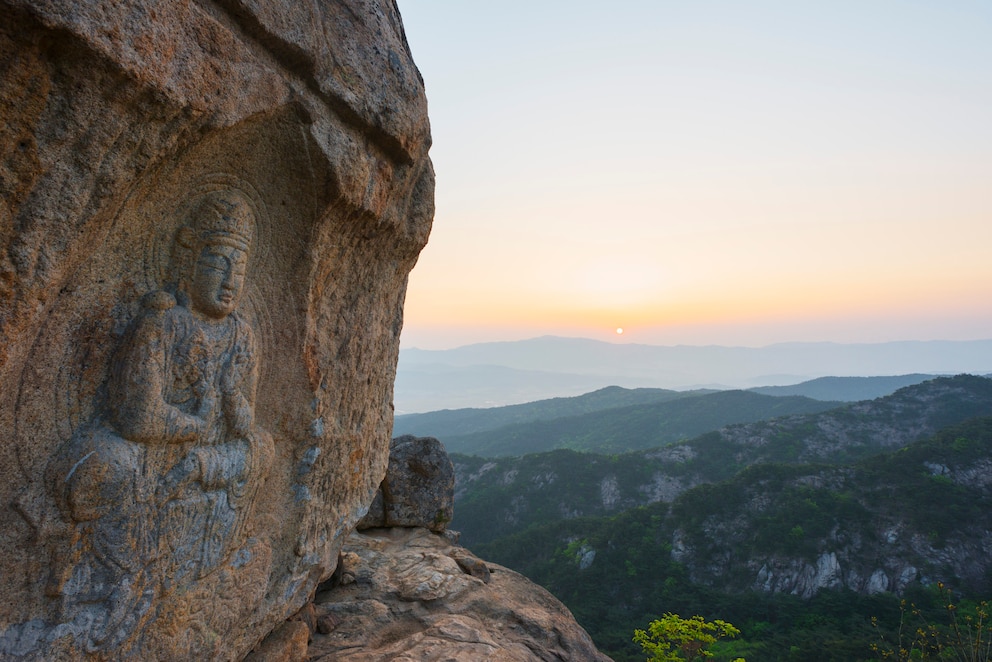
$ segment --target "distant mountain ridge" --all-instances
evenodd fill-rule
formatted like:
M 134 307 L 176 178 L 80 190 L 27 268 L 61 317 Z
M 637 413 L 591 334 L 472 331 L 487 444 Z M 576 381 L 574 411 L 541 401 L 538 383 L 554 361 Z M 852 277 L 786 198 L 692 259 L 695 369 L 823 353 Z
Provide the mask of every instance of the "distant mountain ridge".
M 649 403 L 610 408 L 578 415 L 506 425 L 495 429 L 464 435 L 450 435 L 441 439 L 448 451 L 490 457 L 513 456 L 564 448 L 579 451 L 614 454 L 662 446 L 731 424 L 759 421 L 770 418 L 819 412 L 839 406 L 840 402 L 826 402 L 799 396 L 771 396 L 739 390 L 695 394 Z
M 748 390 L 758 393 L 775 396 L 798 395 L 820 400 L 852 402 L 875 399 L 892 393 L 901 388 L 913 385 L 938 377 L 940 375 L 915 373 L 907 375 L 863 377 L 838 377 L 834 376 L 822 377 L 793 385 L 754 387 Z
M 461 530 L 465 546 L 486 542 L 533 525 L 574 517 L 607 515 L 658 501 L 670 501 L 698 485 L 728 480 L 746 467 L 761 463 L 849 463 L 899 448 L 974 417 L 992 415 L 992 379 L 961 374 L 952 378 L 940 378 L 907 387 L 883 398 L 846 405 L 822 412 L 733 425 L 679 443 L 613 457 L 562 450 L 520 457 L 491 459 L 453 455 L 456 472 L 456 498 L 453 528 Z
M 510 426 L 575 416 L 613 408 L 669 401 L 719 392 L 711 389 L 684 391 L 645 388 L 628 389 L 613 385 L 577 396 L 555 398 L 499 407 L 451 409 L 413 414 L 398 414 L 394 421 L 394 436 L 409 434 L 420 436 L 433 436 L 447 442 L 452 452 L 473 453 L 470 442 L 466 445 L 461 443 L 460 438 Z M 899 388 L 932 379 L 937 375 L 914 374 L 888 377 L 825 377 L 789 386 L 751 388 L 749 392 L 774 396 L 801 396 L 817 400 L 837 402 L 852 402 L 872 399 L 891 394 Z M 524 452 L 535 452 L 554 447 L 546 444 L 541 448 L 532 448 Z M 724 422 L 740 422 L 753 419 L 737 419 Z M 505 455 L 509 452 L 499 452 L 494 455 Z M 676 441 L 678 437 L 665 440 Z
M 984 373 L 992 371 L 992 340 L 956 341 L 908 341 L 870 344 L 786 343 L 757 348 L 708 346 L 661 346 L 609 343 L 585 339 L 547 336 L 523 341 L 475 344 L 448 350 L 403 349 L 400 353 L 394 402 L 398 413 L 433 411 L 450 408 L 507 405 L 566 395 L 575 395 L 611 385 L 627 387 L 652 387 L 681 390 L 706 387 L 741 388 L 782 385 L 828 376 Z M 584 385 L 579 391 L 573 386 L 580 381 Z
M 689 391 L 678 391 L 650 388 L 628 389 L 613 385 L 577 396 L 555 398 L 499 407 L 446 410 L 414 414 L 396 415 L 394 422 L 394 435 L 411 434 L 422 436 L 433 436 L 443 440 L 449 437 L 483 432 L 508 425 L 556 419 L 620 407 L 666 401 L 713 392 L 709 390 Z
M 618 376 L 571 374 L 546 371 L 518 369 L 492 365 L 454 366 L 441 363 L 419 365 L 405 365 L 398 369 L 394 385 L 394 405 L 397 416 L 450 409 L 502 407 L 560 397 L 574 397 L 613 385 L 621 385 L 628 388 L 653 387 L 654 383 L 649 379 Z

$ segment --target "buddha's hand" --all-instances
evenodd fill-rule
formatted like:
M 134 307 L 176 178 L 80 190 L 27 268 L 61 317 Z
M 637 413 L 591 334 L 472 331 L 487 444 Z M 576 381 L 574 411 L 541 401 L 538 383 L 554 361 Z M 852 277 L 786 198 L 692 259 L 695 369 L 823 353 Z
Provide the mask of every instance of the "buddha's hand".
M 219 404 L 219 395 L 210 380 L 205 379 L 201 379 L 192 387 L 198 401 L 198 406 L 195 415 L 206 422 L 210 417 L 211 413 L 215 411 Z
M 190 453 L 168 471 L 159 483 L 156 492 L 157 501 L 162 504 L 173 498 L 187 485 L 200 479 L 202 472 L 199 462 L 195 454 Z
M 223 368 L 220 380 L 220 390 L 223 395 L 228 396 L 233 394 L 237 391 L 240 380 L 239 375 L 239 367 L 236 358 Z

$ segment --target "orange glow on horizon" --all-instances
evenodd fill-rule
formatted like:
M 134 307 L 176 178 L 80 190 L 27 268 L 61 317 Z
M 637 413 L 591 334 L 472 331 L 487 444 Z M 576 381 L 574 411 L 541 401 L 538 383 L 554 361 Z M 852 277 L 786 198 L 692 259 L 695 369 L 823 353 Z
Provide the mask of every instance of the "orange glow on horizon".
M 940 314 L 961 314 L 974 307 L 975 301 L 992 301 L 992 282 L 976 282 L 969 288 L 950 295 L 936 283 L 918 283 L 915 289 L 902 289 L 875 282 L 844 282 L 831 289 L 826 285 L 815 286 L 799 282 L 772 288 L 755 288 L 747 297 L 734 292 L 708 291 L 694 297 L 689 293 L 645 305 L 607 305 L 559 300 L 548 301 L 525 292 L 513 297 L 492 293 L 484 297 L 454 296 L 432 301 L 416 301 L 407 307 L 406 324 L 422 326 L 510 327 L 529 326 L 538 327 L 615 328 L 614 319 L 627 320 L 623 328 L 709 324 L 746 324 L 797 321 L 835 317 L 852 317 L 887 314 L 902 316 L 924 309 Z

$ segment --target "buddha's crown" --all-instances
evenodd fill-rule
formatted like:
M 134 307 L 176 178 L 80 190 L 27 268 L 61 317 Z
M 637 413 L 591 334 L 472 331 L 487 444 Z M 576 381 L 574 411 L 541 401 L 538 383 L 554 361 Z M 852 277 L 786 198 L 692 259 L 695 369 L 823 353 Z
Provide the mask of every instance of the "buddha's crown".
M 214 191 L 205 196 L 195 210 L 191 218 L 191 228 L 199 241 L 204 244 L 225 244 L 247 252 L 250 248 L 253 237 L 254 214 L 251 206 L 243 194 L 232 190 Z

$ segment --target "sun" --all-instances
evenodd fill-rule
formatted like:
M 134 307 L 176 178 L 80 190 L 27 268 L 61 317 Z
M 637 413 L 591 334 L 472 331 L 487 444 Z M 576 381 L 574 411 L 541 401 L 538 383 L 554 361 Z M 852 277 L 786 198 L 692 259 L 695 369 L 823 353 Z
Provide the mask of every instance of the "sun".
M 621 327 L 617 327 L 616 329 L 616 333 L 617 335 L 621 335 L 624 333 L 624 329 Z

